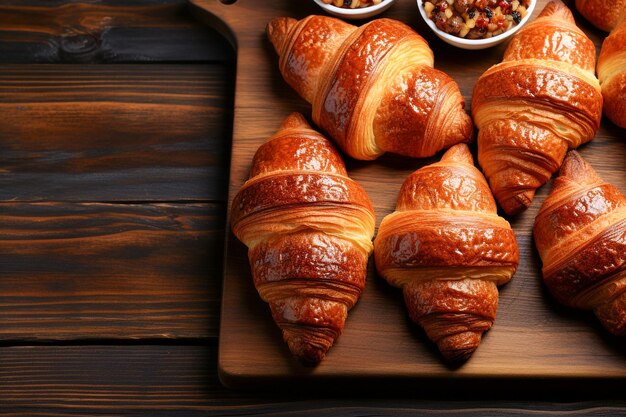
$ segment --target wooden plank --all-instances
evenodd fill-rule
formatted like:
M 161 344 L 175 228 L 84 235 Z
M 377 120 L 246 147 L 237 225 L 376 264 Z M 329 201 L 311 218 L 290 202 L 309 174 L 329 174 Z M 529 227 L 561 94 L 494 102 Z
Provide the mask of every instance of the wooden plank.
M 133 0 L 128 2 L 110 1 L 96 2 L 44 2 L 38 1 L 4 2 L 0 6 L 0 62 L 5 63 L 41 63 L 72 62 L 107 63 L 116 62 L 185 61 L 194 62 L 217 61 L 222 62 L 232 60 L 234 56 L 230 45 L 214 30 L 204 27 L 191 19 L 184 0 L 154 1 L 143 1 Z
M 380 384 L 370 385 L 359 392 L 346 393 L 345 388 L 333 393 L 326 385 L 304 392 L 291 390 L 280 391 L 268 386 L 265 390 L 243 391 L 227 390 L 219 384 L 216 368 L 217 347 L 213 340 L 199 345 L 185 346 L 170 345 L 126 346 L 92 345 L 78 346 L 24 346 L 0 348 L 0 412 L 4 416 L 128 416 L 148 415 L 154 417 L 219 415 L 224 416 L 316 416 L 447 415 L 454 416 L 537 415 L 563 416 L 570 415 L 615 416 L 626 412 L 626 400 L 617 396 L 597 399 L 587 391 L 584 401 L 570 394 L 560 401 L 531 397 L 528 390 L 510 391 L 502 400 L 490 390 L 489 400 L 477 401 L 477 391 L 485 392 L 484 386 L 453 393 L 446 389 L 432 397 L 424 397 L 422 393 L 430 393 L 429 387 L 409 382 L 399 391 L 391 391 Z M 552 395 L 561 390 L 555 386 Z
M 116 415 L 142 412 L 155 416 L 169 416 L 174 411 L 188 411 L 190 416 L 197 415 L 193 411 L 208 407 L 215 398 L 211 391 L 223 392 L 215 376 L 215 348 L 200 346 L 158 346 L 53 346 L 0 348 L 0 407 L 5 415 L 52 415 L 59 414 L 94 415 Z
M 0 111 L 3 115 L 0 127 L 0 200 L 122 201 L 171 200 L 224 200 L 232 108 L 229 67 L 225 65 L 160 65 L 44 65 L 32 66 L 8 65 L 0 67 Z
M 225 382 L 233 386 L 241 384 L 260 385 L 282 381 L 322 384 L 329 380 L 343 379 L 346 384 L 364 378 L 430 378 L 434 380 L 493 378 L 613 378 L 623 380 L 626 376 L 626 358 L 623 354 L 625 342 L 606 334 L 590 314 L 571 311 L 556 304 L 541 285 L 541 267 L 531 236 L 534 217 L 550 188 L 549 184 L 540 189 L 530 210 L 511 220 L 520 245 L 522 262 L 513 281 L 502 289 L 498 317 L 494 326 L 470 361 L 459 369 L 450 369 L 443 363 L 436 350 L 423 333 L 410 323 L 404 308 L 401 294 L 377 277 L 371 261 L 365 293 L 348 318 L 344 333 L 321 365 L 313 370 L 301 366 L 291 357 L 266 306 L 259 298 L 251 282 L 245 247 L 232 236 L 228 235 L 220 341 L 220 371 Z M 237 39 L 238 51 L 233 146 L 229 198 L 233 197 L 247 176 L 252 156 L 260 144 L 274 133 L 284 117 L 292 111 L 310 114 L 310 107 L 289 88 L 279 74 L 276 54 L 268 46 L 264 30 L 268 20 L 280 14 L 299 18 L 321 11 L 311 2 L 237 0 L 233 5 L 225 5 L 216 0 L 192 0 L 197 15 L 212 26 L 221 20 Z M 428 39 L 435 53 L 435 66 L 451 75 L 458 83 L 465 100 L 469 104 L 475 80 L 490 66 L 501 61 L 505 45 L 482 51 L 461 51 L 438 41 L 417 16 L 416 1 L 398 0 L 384 16 L 405 21 Z M 378 222 L 394 209 L 399 187 L 410 172 L 437 159 L 415 160 L 386 154 L 376 162 L 347 161 L 349 174 L 362 184 L 373 200 Z M 604 120 L 601 129 L 592 143 L 583 147 L 580 152 L 607 179 L 626 192 L 626 178 L 623 170 L 626 153 L 621 130 Z M 604 34 L 583 23 L 583 28 L 599 48 Z M 535 13 L 540 12 L 548 0 L 540 0 Z
M 224 223 L 223 204 L 143 204 L 139 205 L 40 203 L 1 203 L 0 208 L 0 266 L 0 341 L 101 339 L 106 338 L 195 338 L 216 336 L 218 323 Z

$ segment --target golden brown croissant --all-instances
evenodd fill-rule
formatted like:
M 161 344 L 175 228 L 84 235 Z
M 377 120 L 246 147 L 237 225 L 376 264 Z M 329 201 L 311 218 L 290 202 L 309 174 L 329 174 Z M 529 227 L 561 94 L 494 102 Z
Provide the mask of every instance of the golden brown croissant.
M 469 150 L 465 144 L 459 144 L 449 149 L 439 162 L 419 169 L 408 177 L 402 186 L 395 211 L 383 219 L 374 243 L 376 267 L 380 275 L 393 285 L 402 288 L 411 319 L 422 326 L 430 339 L 436 343 L 444 357 L 452 363 L 467 360 L 478 346 L 483 332 L 490 329 L 495 319 L 498 302 L 497 286 L 509 281 L 517 268 L 519 255 L 514 233 L 507 221 L 497 215 L 497 207 L 484 177 L 474 165 Z
M 284 79 L 306 100 L 312 104 L 313 121 L 331 136 L 346 153 L 356 159 L 371 160 L 388 151 L 414 157 L 426 157 L 457 143 L 470 141 L 473 133 L 472 121 L 464 110 L 464 102 L 457 85 L 448 75 L 433 68 L 433 54 L 425 40 L 409 27 L 398 21 L 387 19 L 374 20 L 360 27 L 356 27 L 337 19 L 321 16 L 310 16 L 299 21 L 291 18 L 281 17 L 271 20 L 266 31 L 280 58 L 279 66 Z
M 592 168 L 575 151 L 571 151 L 565 160 L 551 192 L 544 202 L 536 218 L 534 228 L 534 239 L 543 263 L 543 275 L 545 284 L 558 301 L 570 307 L 593 310 L 604 326 L 613 334 L 626 336 L 626 199 L 614 186 L 603 181 Z
M 560 2 L 552 1 L 546 6 L 537 19 L 524 27 L 515 35 L 506 49 L 503 62 L 490 68 L 480 77 L 473 92 L 472 113 L 478 129 L 478 159 L 499 204 L 507 214 L 514 214 L 527 208 L 531 203 L 537 188 L 545 183 L 560 166 L 567 151 L 591 140 L 600 126 L 602 107 L 602 98 L 598 81 L 595 77 L 595 47 L 589 38 L 576 26 L 570 10 Z
M 330 142 L 311 128 L 300 114 L 294 113 L 285 119 L 279 131 L 267 142 L 260 147 L 255 154 L 249 179 L 234 198 L 231 210 L 231 224 L 234 234 L 250 248 L 248 252 L 254 283 L 262 299 L 269 303 L 274 320 L 282 330 L 284 338 L 294 356 L 303 362 L 315 364 L 321 361 L 327 351 L 342 331 L 349 310 L 357 301 L 364 288 L 368 258 L 373 248 L 371 240 L 374 234 L 375 218 L 371 202 L 363 189 L 354 181 L 348 178 L 343 161 Z
M 602 94 L 604 98 L 604 111 L 608 118 L 621 128 L 626 128 L 626 18 L 610 34 L 604 41 L 602 47 L 599 57 L 597 70 L 599 79 L 602 89 Z M 626 1 L 623 9 L 626 10 Z
M 607 32 L 615 28 L 620 21 L 626 17 L 626 0 L 576 0 L 576 7 L 583 16 L 598 28 Z

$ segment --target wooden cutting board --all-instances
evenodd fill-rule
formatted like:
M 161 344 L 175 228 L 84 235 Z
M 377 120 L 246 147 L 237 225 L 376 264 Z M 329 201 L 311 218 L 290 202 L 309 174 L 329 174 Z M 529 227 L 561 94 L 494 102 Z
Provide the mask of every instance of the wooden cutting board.
M 516 233 L 521 253 L 520 266 L 512 281 L 501 289 L 498 314 L 494 327 L 484 337 L 479 349 L 463 367 L 452 369 L 443 364 L 435 346 L 429 342 L 424 333 L 408 319 L 400 291 L 389 286 L 376 274 L 371 259 L 366 289 L 360 301 L 350 313 L 344 331 L 321 365 L 313 369 L 301 366 L 292 358 L 265 304 L 258 296 L 252 282 L 245 247 L 229 232 L 227 236 L 219 353 L 219 370 L 222 381 L 229 386 L 258 385 L 268 382 L 310 382 L 329 380 L 416 378 L 436 379 L 457 378 L 626 378 L 626 344 L 604 331 L 591 313 L 574 311 L 557 305 L 541 285 L 541 264 L 532 240 L 532 225 L 539 208 L 551 187 L 549 183 L 540 188 L 531 208 L 519 216 L 509 219 Z M 267 23 L 274 16 L 284 15 L 299 18 L 322 11 L 310 0 L 241 0 L 229 5 L 216 0 L 191 0 L 192 10 L 202 19 L 227 35 L 238 50 L 234 124 L 229 191 L 229 203 L 247 177 L 253 155 L 257 148 L 277 130 L 282 119 L 295 110 L 310 117 L 310 106 L 283 81 L 277 67 L 278 58 L 263 32 Z M 415 0 L 398 0 L 383 16 L 405 21 L 428 40 L 435 53 L 435 67 L 446 72 L 457 81 L 469 107 L 473 86 L 481 74 L 492 65 L 501 61 L 505 45 L 482 51 L 465 51 L 448 46 L 434 37 L 420 17 Z M 399 188 L 407 175 L 440 157 L 418 160 L 388 154 L 373 162 L 356 161 L 346 158 L 349 174 L 365 188 L 374 204 L 378 226 L 383 217 L 394 209 Z M 595 140 L 579 150 L 604 178 L 626 192 L 626 133 L 604 118 Z M 599 48 L 605 34 L 594 28 L 575 13 L 579 25 Z M 535 15 L 541 11 L 547 0 L 540 0 Z

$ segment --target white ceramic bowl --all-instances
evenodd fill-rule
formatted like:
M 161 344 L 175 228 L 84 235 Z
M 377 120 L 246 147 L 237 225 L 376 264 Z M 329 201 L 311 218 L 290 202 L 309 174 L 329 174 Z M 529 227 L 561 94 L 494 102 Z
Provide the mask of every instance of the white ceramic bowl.
M 530 6 L 528 7 L 526 16 L 515 26 L 499 35 L 485 39 L 467 39 L 449 34 L 439 29 L 431 19 L 429 19 L 423 5 L 423 0 L 417 0 L 418 9 L 423 19 L 433 32 L 442 40 L 451 45 L 464 49 L 472 50 L 485 49 L 499 44 L 511 37 L 528 22 L 535 8 L 537 0 L 531 0 Z
M 383 12 L 393 4 L 395 0 L 382 0 L 379 4 L 361 8 L 353 8 L 355 9 L 338 7 L 331 4 L 326 4 L 319 0 L 314 0 L 320 7 L 330 14 L 346 19 L 361 19 L 368 18 Z

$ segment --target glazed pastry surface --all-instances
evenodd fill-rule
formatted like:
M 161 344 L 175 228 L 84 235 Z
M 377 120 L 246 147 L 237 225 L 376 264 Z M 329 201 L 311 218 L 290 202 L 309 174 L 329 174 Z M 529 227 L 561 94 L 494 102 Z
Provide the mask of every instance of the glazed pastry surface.
M 546 6 L 537 19 L 523 27 L 513 38 L 506 49 L 503 62 L 488 69 L 479 79 L 474 89 L 472 103 L 472 113 L 478 130 L 478 160 L 499 204 L 507 214 L 515 214 L 526 209 L 531 203 L 537 188 L 544 184 L 559 168 L 568 149 L 573 149 L 591 140 L 599 128 L 602 110 L 602 97 L 599 83 L 594 74 L 595 64 L 595 47 L 589 38 L 576 26 L 570 10 L 560 2 L 552 1 Z
M 551 192 L 543 204 L 536 218 L 534 228 L 534 239 L 543 263 L 543 276 L 546 286 L 559 302 L 571 307 L 592 310 L 610 332 L 617 335 L 626 335 L 626 198 L 612 185 L 603 181 L 588 163 L 575 151 L 571 151 L 567 156 Z
M 401 188 L 395 211 L 383 219 L 374 243 L 376 267 L 380 275 L 391 284 L 402 289 L 411 320 L 422 326 L 429 338 L 437 344 L 443 356 L 450 362 L 466 361 L 478 347 L 483 333 L 491 328 L 495 319 L 498 302 L 498 286 L 508 282 L 516 270 L 519 260 L 518 246 L 512 229 L 507 221 L 497 215 L 497 207 L 484 177 L 475 166 L 467 145 L 459 144 L 449 149 L 439 162 L 419 169 L 407 178 Z
M 279 56 L 279 69 L 287 83 L 312 105 L 313 121 L 332 138 L 344 152 L 356 159 L 373 160 L 388 151 L 414 157 L 426 157 L 457 143 L 470 141 L 473 133 L 472 121 L 464 110 L 464 102 L 457 85 L 448 75 L 433 68 L 433 53 L 424 39 L 404 23 L 389 19 L 376 19 L 358 28 L 335 18 L 313 15 L 300 20 L 284 17 L 277 18 L 268 23 L 267 34 Z
M 626 17 L 609 35 L 604 41 L 599 56 L 597 70 L 604 100 L 604 111 L 607 117 L 614 123 L 622 128 L 626 128 Z M 626 1 L 624 7 L 626 10 Z
M 256 151 L 250 176 L 234 198 L 231 209 L 231 226 L 234 233 L 249 249 L 248 254 L 254 284 L 262 299 L 269 304 L 274 319 L 283 332 L 283 337 L 295 357 L 307 364 L 318 364 L 342 331 L 349 311 L 357 301 L 364 288 L 368 258 L 373 248 L 372 239 L 374 233 L 375 219 L 371 202 L 361 186 L 348 177 L 343 161 L 330 142 L 310 127 L 302 115 L 295 113 L 285 119 L 279 131 Z

